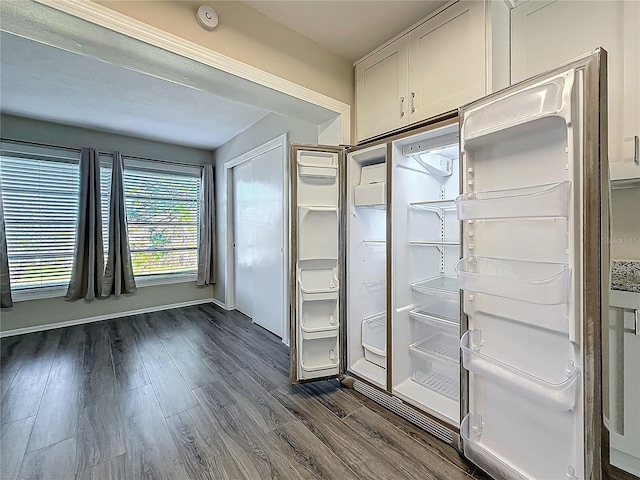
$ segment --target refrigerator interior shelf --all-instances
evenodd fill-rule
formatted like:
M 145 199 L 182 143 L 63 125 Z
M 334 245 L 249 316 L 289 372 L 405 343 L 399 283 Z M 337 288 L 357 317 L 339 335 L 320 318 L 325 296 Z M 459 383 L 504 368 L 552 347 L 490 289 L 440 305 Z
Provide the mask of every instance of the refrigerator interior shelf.
M 386 241 L 384 240 L 363 240 L 361 243 L 364 245 L 371 247 L 382 247 L 386 245 Z
M 459 375 L 459 363 L 440 359 L 432 356 L 428 354 L 423 350 L 411 345 L 409 348 L 412 366 L 411 375 L 411 380 L 429 389 L 454 400 L 458 401 L 460 396 Z
M 457 335 L 448 333 L 444 331 L 436 331 L 425 338 L 409 346 L 412 351 L 419 351 L 429 356 L 444 360 L 451 362 L 459 362 L 459 352 L 460 352 Z
M 436 317 L 437 316 L 427 315 L 416 310 L 409 311 L 411 320 L 416 321 L 429 327 L 434 327 L 440 330 L 444 330 L 451 334 L 458 336 L 459 328 L 459 319 L 453 320 Z
M 568 299 L 571 273 L 571 269 L 567 264 L 561 263 L 540 262 L 482 257 L 467 257 L 460 260 L 455 267 L 460 288 L 467 291 L 478 292 L 501 297 L 510 298 L 530 303 L 550 305 L 554 305 L 567 303 Z
M 386 312 L 382 312 L 365 317 L 362 321 L 362 345 L 365 351 L 365 359 L 381 367 L 386 368 L 386 336 L 387 332 L 386 325 Z
M 563 74 L 495 101 L 477 110 L 471 110 L 464 119 L 464 127 L 462 133 L 464 140 L 468 144 L 494 133 L 502 132 L 505 130 L 551 116 L 558 116 L 565 119 L 565 110 L 569 110 L 571 100 L 570 95 L 573 85 L 574 71 L 567 74 Z
M 422 293 L 429 293 L 434 290 L 437 291 L 454 292 L 457 294 L 459 291 L 457 278 L 441 275 L 432 278 L 412 283 L 411 288 Z
M 455 211 L 457 207 L 454 199 L 443 199 L 441 200 L 425 201 L 409 203 L 410 208 L 416 210 L 422 210 L 435 213 L 442 219 L 444 212 Z
M 459 246 L 460 244 L 459 242 L 441 241 L 410 241 L 409 244 L 413 246 L 433 246 L 437 247 L 454 246 Z
M 570 203 L 571 181 L 566 181 L 559 183 L 541 185 L 523 188 L 469 193 L 458 196 L 455 201 L 457 208 L 459 220 L 511 218 L 567 217 Z
M 493 453 L 482 446 L 479 442 L 482 431 L 482 418 L 480 414 L 473 414 L 469 413 L 463 419 L 460 427 L 460 431 L 463 442 L 463 449 L 465 457 L 486 471 L 494 472 L 506 480 L 526 480 L 526 477 L 521 474 Z
M 424 152 L 411 155 L 411 156 L 417 163 L 423 167 L 425 171 L 431 175 L 441 177 L 447 177 L 452 175 L 453 169 L 453 159 L 439 153 Z
M 463 359 L 463 366 L 469 371 L 495 383 L 537 403 L 542 404 L 559 411 L 568 411 L 573 409 L 575 405 L 578 380 L 580 375 L 580 370 L 573 365 L 567 371 L 567 380 L 557 384 L 551 383 L 483 354 L 480 351 L 482 343 L 480 330 L 469 330 L 463 334 L 460 343 Z

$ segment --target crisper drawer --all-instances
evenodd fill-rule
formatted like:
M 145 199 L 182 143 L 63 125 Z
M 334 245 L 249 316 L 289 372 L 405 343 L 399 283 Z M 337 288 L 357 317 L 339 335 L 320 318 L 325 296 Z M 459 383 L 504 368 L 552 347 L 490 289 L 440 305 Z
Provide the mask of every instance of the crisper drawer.
M 457 363 L 459 362 L 459 325 L 454 322 L 426 315 L 414 310 L 410 314 L 411 341 L 413 346 L 424 351 L 430 355 L 439 359 Z
M 435 356 L 429 353 L 425 345 L 419 343 L 409 345 L 411 366 L 411 380 L 429 389 L 454 400 L 459 401 L 460 395 L 460 386 L 459 382 L 460 372 L 458 363 L 449 361 L 444 359 L 440 356 Z
M 459 321 L 460 314 L 459 301 L 459 292 L 457 279 L 453 277 L 439 276 L 410 284 L 411 285 L 414 310 L 427 315 L 432 315 L 450 320 Z
M 362 345 L 364 349 L 365 359 L 383 368 L 386 368 L 386 337 L 387 333 L 386 322 L 386 313 L 383 312 L 363 318 L 362 323 Z

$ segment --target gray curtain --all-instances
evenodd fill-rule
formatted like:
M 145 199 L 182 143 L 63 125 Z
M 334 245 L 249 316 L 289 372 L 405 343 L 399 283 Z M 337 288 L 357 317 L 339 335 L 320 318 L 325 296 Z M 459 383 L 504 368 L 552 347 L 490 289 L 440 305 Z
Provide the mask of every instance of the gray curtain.
M 0 185 L 0 308 L 9 308 L 13 306 L 10 281 L 7 247 L 5 226 L 3 205 L 2 196 L 2 190 Z
M 95 149 L 82 148 L 80 164 L 80 184 L 78 217 L 74 256 L 71 278 L 65 299 L 71 301 L 83 298 L 89 300 L 100 297 L 103 283 L 104 262 L 102 229 L 99 156 Z
M 115 151 L 113 158 L 110 204 L 109 225 L 108 253 L 101 296 L 106 297 L 111 295 L 132 294 L 137 291 L 134 275 L 128 239 L 128 230 L 125 204 L 122 155 Z
M 197 285 L 206 285 L 215 283 L 215 211 L 214 180 L 213 165 L 205 165 L 202 170 L 201 179 L 200 211 L 199 234 L 198 267 Z

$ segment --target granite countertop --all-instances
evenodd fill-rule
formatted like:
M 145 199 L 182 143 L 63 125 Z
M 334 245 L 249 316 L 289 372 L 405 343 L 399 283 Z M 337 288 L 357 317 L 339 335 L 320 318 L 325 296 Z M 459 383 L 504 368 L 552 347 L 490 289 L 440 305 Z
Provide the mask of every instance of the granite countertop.
M 616 290 L 640 293 L 640 261 L 619 261 L 615 260 L 612 261 L 611 282 L 611 289 Z

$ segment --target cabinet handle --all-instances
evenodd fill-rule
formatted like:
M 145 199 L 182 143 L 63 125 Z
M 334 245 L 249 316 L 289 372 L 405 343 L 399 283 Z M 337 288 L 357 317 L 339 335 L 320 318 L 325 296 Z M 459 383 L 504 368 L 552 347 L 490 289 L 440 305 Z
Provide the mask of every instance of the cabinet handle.
M 400 96 L 400 118 L 402 118 L 405 114 L 404 109 L 404 105 L 405 97 Z
M 637 134 L 634 137 L 634 161 L 636 165 L 640 165 L 640 138 Z
M 640 325 L 639 310 L 634 308 L 635 333 L 635 335 L 640 336 Z M 636 139 L 638 138 L 636 135 Z
M 415 106 L 414 104 L 415 94 L 416 96 L 415 92 L 411 92 L 411 98 L 410 103 L 411 113 L 415 113 Z

